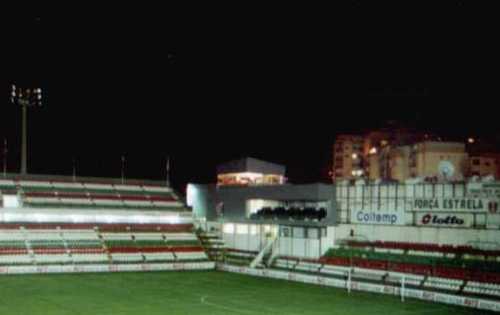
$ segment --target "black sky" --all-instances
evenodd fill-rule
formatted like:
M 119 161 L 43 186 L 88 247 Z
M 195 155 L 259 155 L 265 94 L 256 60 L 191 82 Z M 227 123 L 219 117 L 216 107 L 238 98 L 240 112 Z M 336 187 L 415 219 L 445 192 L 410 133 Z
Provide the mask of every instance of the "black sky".
M 331 142 L 339 132 L 354 132 L 382 125 L 385 120 L 398 120 L 403 124 L 458 137 L 474 134 L 493 137 L 498 134 L 498 79 L 490 77 L 497 65 L 494 47 L 487 35 L 492 29 L 487 18 L 472 24 L 473 11 L 465 1 L 452 1 L 438 8 L 428 7 L 365 4 L 357 1 L 349 1 L 340 6 L 323 8 L 235 6 L 180 8 L 171 7 L 85 10 L 78 8 L 65 11 L 31 9 L 22 13 L 5 14 L 2 18 L 2 68 L 0 73 L 1 135 L 9 141 L 9 170 L 17 171 L 20 142 L 20 110 L 9 103 L 9 85 L 13 82 L 43 86 L 45 107 L 29 112 L 30 152 L 29 170 L 34 173 L 70 174 L 73 156 L 78 160 L 78 173 L 89 176 L 120 176 L 120 155 L 127 158 L 126 174 L 132 177 L 158 179 L 163 177 L 165 156 L 172 156 L 172 177 L 177 187 L 182 189 L 187 181 L 212 182 L 216 163 L 248 155 L 288 165 L 290 179 L 297 182 L 326 180 Z M 376 88 L 380 86 L 420 86 L 416 88 Z

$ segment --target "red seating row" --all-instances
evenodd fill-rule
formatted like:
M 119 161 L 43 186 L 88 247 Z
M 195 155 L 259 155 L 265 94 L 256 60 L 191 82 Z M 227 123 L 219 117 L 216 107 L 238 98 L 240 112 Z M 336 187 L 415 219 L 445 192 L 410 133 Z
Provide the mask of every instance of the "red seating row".
M 353 265 L 360 268 L 374 269 L 383 270 L 387 270 L 388 268 L 388 263 L 387 261 L 369 260 L 354 258 L 352 262 Z
M 404 273 L 435 276 L 445 278 L 475 281 L 481 282 L 500 283 L 500 273 L 485 272 L 480 270 L 475 270 L 447 267 L 434 267 L 427 265 L 404 263 L 392 263 L 385 261 L 369 260 L 357 258 L 352 259 L 352 263 L 348 258 L 338 257 L 329 257 L 327 258 L 322 258 L 318 261 L 314 262 L 325 264 L 343 266 L 349 266 L 370 269 L 384 270 Z
M 324 258 L 320 258 L 319 262 L 323 264 L 337 265 L 344 266 L 350 266 L 351 263 L 350 262 L 349 258 L 339 257 L 322 257 Z
M 467 278 L 468 271 L 466 269 L 458 268 L 437 267 L 435 267 L 433 271 L 433 275 L 435 276 L 448 278 L 457 279 L 463 279 Z M 470 270 L 469 273 L 471 272 Z
M 145 231 L 150 231 L 175 232 L 191 232 L 193 225 L 191 224 L 138 224 L 134 225 L 126 224 L 110 224 L 102 225 L 102 224 L 98 227 L 100 231 L 109 232 L 132 231 L 138 231 L 136 232 Z
M 135 247 L 115 247 L 107 249 L 111 253 L 131 253 L 146 252 L 150 253 L 159 252 L 198 252 L 203 251 L 203 248 L 198 246 L 189 246 L 191 247 L 185 246 L 187 247 L 141 247 L 140 249 Z
M 407 263 L 392 263 L 388 265 L 388 270 L 391 271 L 399 272 L 404 273 L 408 273 L 422 275 L 431 275 L 432 273 L 432 267 L 428 265 L 413 264 Z
M 1 248 L 0 251 L 0 255 L 24 255 L 28 254 L 28 253 L 27 249 L 9 249 Z

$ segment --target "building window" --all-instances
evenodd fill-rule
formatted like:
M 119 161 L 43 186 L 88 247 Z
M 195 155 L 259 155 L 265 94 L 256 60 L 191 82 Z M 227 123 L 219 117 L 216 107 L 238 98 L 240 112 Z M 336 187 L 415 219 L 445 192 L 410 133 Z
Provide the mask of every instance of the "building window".
M 224 224 L 223 232 L 227 234 L 233 234 L 234 232 L 234 224 L 228 223 L 229 224 Z
M 314 227 L 315 228 L 308 228 L 307 232 L 309 240 L 310 239 L 318 239 L 319 237 L 319 229 Z
M 480 160 L 476 158 L 472 160 L 472 165 L 478 166 L 479 164 L 480 166 Z
M 258 233 L 258 226 L 256 225 L 250 225 L 249 234 L 252 235 L 257 235 Z
M 327 229 L 325 228 L 321 228 L 321 237 L 326 237 L 327 235 Z
M 291 232 L 289 227 L 281 227 L 280 234 L 280 236 L 285 237 L 291 237 Z
M 248 225 L 245 225 L 240 224 L 236 225 L 236 234 L 248 234 Z
M 294 238 L 304 238 L 306 237 L 305 232 L 305 228 L 301 227 L 294 227 L 293 230 L 293 234 Z

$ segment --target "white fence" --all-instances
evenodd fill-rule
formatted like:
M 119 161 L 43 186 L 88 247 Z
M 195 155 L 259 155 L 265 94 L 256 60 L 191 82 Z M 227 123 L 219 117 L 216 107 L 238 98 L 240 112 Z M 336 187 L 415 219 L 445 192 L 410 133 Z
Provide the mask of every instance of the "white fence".
M 180 270 L 209 270 L 215 268 L 215 262 L 194 262 L 192 263 L 182 263 L 160 264 L 124 264 L 110 265 L 106 264 L 98 265 L 61 265 L 33 266 L 6 266 L 0 267 L 0 275 L 5 274 L 31 274 L 62 273 L 82 273 L 121 272 L 155 271 Z

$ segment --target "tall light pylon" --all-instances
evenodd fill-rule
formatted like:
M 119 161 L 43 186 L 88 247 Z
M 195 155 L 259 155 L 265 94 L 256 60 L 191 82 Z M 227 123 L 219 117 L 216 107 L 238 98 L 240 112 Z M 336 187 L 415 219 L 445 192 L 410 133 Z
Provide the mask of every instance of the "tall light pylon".
M 12 85 L 11 96 L 11 102 L 15 105 L 21 106 L 22 112 L 22 123 L 21 156 L 21 175 L 27 175 L 27 160 L 28 156 L 27 147 L 27 115 L 28 107 L 38 107 L 42 106 L 42 90 L 39 88 L 31 88 L 17 87 L 16 85 Z

